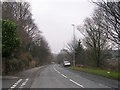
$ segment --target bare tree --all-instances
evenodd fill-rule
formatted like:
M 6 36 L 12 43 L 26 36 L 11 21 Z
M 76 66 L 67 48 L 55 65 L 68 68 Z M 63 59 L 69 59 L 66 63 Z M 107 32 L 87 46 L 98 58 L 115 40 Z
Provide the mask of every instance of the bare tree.
M 23 67 L 21 67 L 22 69 L 27 67 L 27 68 L 29 67 L 29 63 L 31 63 L 31 61 L 35 61 L 40 64 L 46 63 L 47 61 L 47 63 L 51 60 L 49 59 L 51 55 L 50 55 L 51 53 L 48 43 L 43 37 L 42 35 L 41 37 L 41 32 L 38 28 L 32 17 L 31 8 L 29 3 L 27 2 L 21 1 L 23 2 L 17 2 L 16 0 L 12 0 L 12 2 L 6 2 L 10 0 L 5 0 L 7 1 L 2 2 L 2 19 L 8 20 L 7 19 L 16 23 L 17 27 L 18 31 L 17 29 L 17 34 L 20 40 L 20 45 L 21 46 L 17 47 L 16 52 L 13 58 L 17 58 L 23 65 L 20 65 Z M 34 56 L 34 60 L 33 58 Z M 36 61 L 37 60 L 39 61 Z
M 30 5 L 28 2 L 17 2 L 13 0 L 15 2 L 6 2 L 8 1 L 3 2 L 2 7 L 2 13 L 3 17 L 1 18 L 6 19 L 8 19 L 12 21 L 16 22 L 18 29 L 18 34 L 21 39 L 21 47 L 25 49 L 29 49 L 30 43 L 31 45 L 32 38 L 34 38 L 35 34 L 39 31 L 38 28 L 34 22 L 33 18 L 32 20 L 32 15 L 30 11 L 31 10 Z
M 103 28 L 101 26 L 103 19 L 102 13 L 97 9 L 94 14 L 92 18 L 87 18 L 85 21 L 84 26 L 85 34 L 84 32 L 85 42 L 87 49 L 91 50 L 92 56 L 91 54 L 92 58 L 96 61 L 96 66 L 99 67 L 100 67 L 101 63 L 102 65 L 103 55 L 103 51 L 108 48 L 108 43 L 106 42 L 108 42 L 105 35 L 107 35 L 103 32 Z
M 66 47 L 69 52 L 73 53 L 77 45 L 78 42 L 76 39 L 69 42 L 69 43 L 67 43 Z M 74 42 L 76 42 L 74 43 Z M 74 45 L 75 44 L 75 45 Z
M 102 10 L 104 18 L 104 24 L 101 26 L 105 28 L 105 33 L 106 31 L 107 38 L 113 41 L 117 44 L 120 45 L 120 1 L 116 2 L 105 2 L 104 0 L 101 2 L 94 2 L 97 6 L 98 4 L 98 7 Z

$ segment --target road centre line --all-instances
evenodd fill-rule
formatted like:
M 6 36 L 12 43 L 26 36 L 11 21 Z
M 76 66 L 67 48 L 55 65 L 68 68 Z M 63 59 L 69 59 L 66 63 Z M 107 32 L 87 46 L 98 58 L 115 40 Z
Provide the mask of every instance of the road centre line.
M 78 83 L 71 79 L 69 79 L 70 81 L 79 86 L 83 88 L 84 88 L 84 86 Z
M 55 67 L 54 66 L 54 70 L 58 72 L 60 74 L 61 74 L 58 70 L 57 71 Z
M 78 83 L 71 79 L 69 79 L 70 81 L 78 86 L 83 87 L 81 88 L 86 88 L 84 86 Z M 60 73 L 63 77 L 68 78 L 67 76 L 58 71 L 55 67 L 55 64 L 54 66 L 54 70 L 58 72 L 59 72 L 59 75 Z
M 66 78 L 68 77 L 63 74 L 60 74 L 64 77 Z
M 65 76 L 65 75 L 61 73 L 57 70 L 54 68 L 55 72 L 56 71 L 64 77 L 67 78 L 67 76 Z
M 20 79 L 10 87 L 11 89 L 16 87 L 23 79 Z

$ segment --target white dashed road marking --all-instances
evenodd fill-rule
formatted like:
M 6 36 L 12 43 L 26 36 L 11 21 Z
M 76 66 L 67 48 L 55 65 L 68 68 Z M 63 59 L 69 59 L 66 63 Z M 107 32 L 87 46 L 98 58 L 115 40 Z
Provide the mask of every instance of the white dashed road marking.
M 23 79 L 19 79 L 14 85 L 9 88 L 15 88 L 22 80 Z
M 24 84 L 25 86 L 26 84 L 27 83 L 29 79 L 28 78 L 26 79 L 25 80 L 21 85 L 19 88 L 23 88 Z
M 63 74 L 60 74 L 64 77 L 66 78 L 68 77 Z
M 18 84 L 24 79 L 20 79 L 10 87 L 10 90 L 18 86 Z M 23 88 L 23 86 L 25 86 L 29 79 L 28 78 L 26 79 L 25 80 L 22 84 L 21 83 L 19 88 Z M 42 67 L 34 68 L 34 70 L 35 70 L 39 69 L 45 66 L 40 66 Z M 30 75 L 29 74 L 29 76 L 30 76 Z
M 17 85 L 18 87 L 18 84 L 24 79 L 20 79 L 10 87 L 12 89 L 16 87 Z M 23 88 L 24 84 L 25 86 L 26 84 L 27 83 L 29 79 L 27 79 L 29 78 L 25 79 L 25 81 L 21 84 L 19 88 Z
M 70 81 L 79 86 L 83 88 L 84 88 L 83 85 L 80 84 L 71 79 L 69 79 Z
M 86 88 L 84 86 L 78 83 L 71 79 L 68 80 L 70 81 L 78 86 L 82 87 L 80 88 Z M 55 64 L 54 67 L 53 67 L 55 71 L 62 75 L 63 77 L 68 78 L 67 76 L 58 71 L 55 67 Z
M 58 70 L 57 71 L 55 67 L 54 66 L 54 70 L 58 72 L 60 74 L 61 74 Z

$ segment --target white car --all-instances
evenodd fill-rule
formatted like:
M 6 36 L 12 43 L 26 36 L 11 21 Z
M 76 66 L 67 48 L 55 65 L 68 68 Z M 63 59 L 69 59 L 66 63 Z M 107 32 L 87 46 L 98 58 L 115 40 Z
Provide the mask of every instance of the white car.
M 71 63 L 68 61 L 64 61 L 63 64 L 65 66 L 71 66 Z

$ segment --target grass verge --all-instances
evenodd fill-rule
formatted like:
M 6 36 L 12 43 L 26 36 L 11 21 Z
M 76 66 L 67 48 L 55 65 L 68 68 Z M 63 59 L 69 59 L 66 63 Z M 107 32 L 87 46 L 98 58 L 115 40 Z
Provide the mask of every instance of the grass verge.
M 114 71 L 110 71 L 97 68 L 92 68 L 82 67 L 78 67 L 70 66 L 72 67 L 68 67 L 71 69 L 85 72 L 92 74 L 95 74 L 96 75 L 105 77 L 117 80 L 120 80 L 120 72 Z

